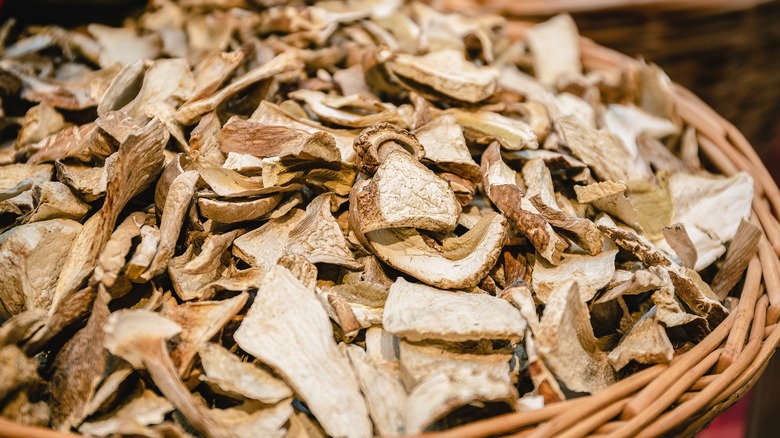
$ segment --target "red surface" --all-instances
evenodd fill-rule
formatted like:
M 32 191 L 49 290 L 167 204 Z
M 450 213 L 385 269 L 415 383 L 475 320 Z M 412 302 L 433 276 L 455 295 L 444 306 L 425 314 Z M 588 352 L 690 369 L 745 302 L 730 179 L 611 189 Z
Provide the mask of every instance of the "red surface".
M 746 431 L 749 402 L 751 394 L 750 392 L 736 403 L 736 404 L 714 419 L 712 423 L 704 430 L 697 434 L 695 438 L 744 438 Z

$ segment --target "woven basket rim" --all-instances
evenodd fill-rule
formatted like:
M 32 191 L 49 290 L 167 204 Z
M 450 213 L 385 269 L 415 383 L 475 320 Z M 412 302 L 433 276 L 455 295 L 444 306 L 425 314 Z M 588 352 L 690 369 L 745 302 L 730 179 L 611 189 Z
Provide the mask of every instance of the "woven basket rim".
M 715 11 L 724 12 L 742 10 L 752 8 L 776 0 L 590 0 L 586 1 L 576 0 L 477 0 L 483 5 L 495 11 L 505 12 L 517 16 L 549 16 L 564 12 L 573 13 L 581 13 L 615 11 L 667 12 L 674 11 Z
M 752 263 L 746 275 L 760 275 L 760 285 L 751 291 L 749 300 L 740 300 L 736 309 L 698 345 L 677 357 L 668 365 L 656 365 L 629 376 L 597 394 L 555 403 L 536 411 L 505 414 L 440 432 L 424 433 L 421 437 L 453 438 L 458 437 L 483 437 L 508 434 L 524 429 L 519 435 L 536 437 L 557 436 L 565 432 L 566 436 L 585 436 L 593 433 L 614 436 L 656 436 L 674 431 L 681 436 L 691 435 L 705 426 L 717 415 L 741 398 L 756 382 L 780 342 L 780 332 L 777 328 L 780 317 L 780 234 L 780 190 L 753 148 L 738 130 L 687 89 L 674 84 L 675 101 L 680 117 L 699 131 L 701 153 L 708 158 L 719 171 L 727 175 L 743 170 L 748 172 L 755 180 L 752 222 L 761 228 L 764 234 L 756 260 L 761 263 Z M 590 70 L 618 68 L 638 61 L 583 37 L 581 43 L 583 65 Z M 71 438 L 81 436 L 39 427 L 20 425 L 0 417 L 0 435 L 12 438 Z M 511 39 L 520 39 L 533 22 L 511 21 L 507 23 L 507 33 Z M 719 374 L 707 372 L 725 359 L 725 366 Z M 618 416 L 621 421 L 609 421 Z

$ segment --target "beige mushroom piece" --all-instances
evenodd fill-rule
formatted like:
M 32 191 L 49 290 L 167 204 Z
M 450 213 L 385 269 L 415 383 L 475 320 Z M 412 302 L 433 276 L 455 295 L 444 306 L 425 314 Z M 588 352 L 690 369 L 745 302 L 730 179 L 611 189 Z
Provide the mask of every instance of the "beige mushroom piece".
M 338 349 L 334 341 L 330 320 L 315 295 L 303 285 L 284 267 L 276 266 L 263 278 L 253 304 L 234 337 L 240 347 L 274 369 L 294 390 L 303 400 L 328 434 L 333 436 L 354 437 L 371 436 L 372 428 L 365 402 L 358 386 L 356 377 L 347 359 Z
M 167 399 L 180 411 L 191 425 L 202 433 L 216 437 L 231 437 L 230 432 L 210 416 L 204 406 L 200 405 L 182 382 L 169 355 L 166 342 L 181 333 L 181 327 L 170 320 L 156 313 L 144 310 L 121 310 L 111 314 L 105 326 L 104 346 L 113 354 L 125 359 L 136 369 L 147 371 L 156 385 Z
M 454 342 L 487 339 L 504 339 L 516 341 L 522 339 L 526 323 L 519 310 L 504 300 L 485 294 L 461 292 L 442 291 L 426 285 L 411 283 L 399 277 L 390 289 L 383 316 L 382 324 L 384 329 L 391 334 L 413 341 L 432 339 Z

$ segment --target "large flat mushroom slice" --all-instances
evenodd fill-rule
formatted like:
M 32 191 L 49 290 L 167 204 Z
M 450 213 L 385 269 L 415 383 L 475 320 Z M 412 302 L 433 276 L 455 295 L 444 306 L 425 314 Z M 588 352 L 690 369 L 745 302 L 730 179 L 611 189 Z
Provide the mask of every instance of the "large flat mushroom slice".
M 580 44 L 578 31 L 573 19 L 568 15 L 559 15 L 543 23 L 531 27 L 525 35 L 526 40 L 534 56 L 534 72 L 537 80 L 548 87 L 555 87 L 561 80 L 570 79 L 582 74 L 582 66 L 580 58 Z
M 252 266 L 270 270 L 286 252 L 289 233 L 302 221 L 306 214 L 301 208 L 295 208 L 281 217 L 272 219 L 258 228 L 243 235 L 234 240 L 232 252 L 237 257 Z
M 594 335 L 586 305 L 581 299 L 576 282 L 570 281 L 559 286 L 549 297 L 536 335 L 538 350 L 542 358 L 556 376 L 571 391 L 594 393 L 606 388 L 616 381 L 614 369 L 609 365 L 607 355 L 598 348 L 598 342 Z
M 454 173 L 471 181 L 478 183 L 481 178 L 479 165 L 473 159 L 466 143 L 462 129 L 454 115 L 450 114 L 444 114 L 432 120 L 413 132 L 425 150 L 424 162 L 431 162 L 442 169 Z
M 519 311 L 506 301 L 486 294 L 444 291 L 425 285 L 408 282 L 400 277 L 392 286 L 386 303 L 382 321 L 384 329 L 392 334 L 413 341 L 432 339 L 454 342 L 485 339 L 504 339 L 516 341 L 521 339 L 526 326 L 526 322 Z
M 616 348 L 609 353 L 608 359 L 610 364 L 618 371 L 624 367 L 631 361 L 643 364 L 668 363 L 674 355 L 674 349 L 663 327 L 656 318 L 656 308 L 654 307 L 641 318 L 620 341 Z
M 478 67 L 465 59 L 461 51 L 446 49 L 419 56 L 407 54 L 400 54 L 387 64 L 390 71 L 402 79 L 402 83 L 417 91 L 423 91 L 427 88 L 451 98 L 471 103 L 481 102 L 491 96 L 497 89 L 498 72 L 494 69 L 489 67 Z M 435 94 L 425 93 L 431 97 L 436 98 Z
M 457 198 L 447 182 L 435 174 L 407 152 L 399 150 L 390 152 L 377 169 L 370 181 L 354 186 L 350 206 L 358 216 L 360 232 L 364 234 L 376 230 L 391 228 L 414 228 L 447 233 L 455 229 L 461 208 Z
M 461 236 L 444 239 L 439 248 L 431 247 L 417 230 L 408 228 L 376 230 L 366 234 L 366 238 L 373 253 L 387 264 L 431 286 L 446 289 L 468 288 L 476 285 L 485 277 L 497 261 L 506 238 L 508 230 L 507 221 L 503 216 L 494 212 L 486 212 L 470 230 Z
M 606 286 L 613 277 L 615 270 L 615 258 L 618 253 L 617 249 L 603 252 L 595 256 L 578 254 L 567 254 L 563 255 L 559 264 L 554 266 L 538 258 L 536 259 L 532 273 L 532 286 L 537 297 L 543 302 L 547 302 L 551 294 L 564 283 L 575 279 L 579 285 L 579 293 L 583 302 L 590 301 L 600 289 Z
M 710 265 L 726 251 L 725 245 L 735 236 L 741 220 L 749 218 L 753 196 L 753 180 L 747 173 L 741 172 L 729 178 L 723 177 L 700 176 L 681 173 L 674 174 L 669 179 L 669 187 L 674 207 L 672 222 L 683 224 L 697 251 L 698 257 L 694 269 L 700 271 Z M 658 247 L 671 254 L 675 253 L 666 241 L 662 240 Z
M 0 235 L 0 317 L 7 318 L 28 309 L 36 308 L 48 310 L 52 302 L 54 289 L 57 283 L 59 275 L 72 244 L 83 226 L 77 222 L 65 218 L 18 226 Z
M 356 377 L 349 363 L 336 346 L 330 321 L 316 296 L 296 279 L 286 268 L 275 266 L 264 278 L 259 286 L 257 295 L 250 309 L 234 337 L 240 347 L 274 369 L 295 391 L 303 400 L 328 434 L 335 436 L 354 437 L 371 436 L 372 428 L 365 402 L 360 392 Z
M 537 149 L 540 144 L 531 126 L 520 120 L 512 118 L 490 111 L 480 110 L 475 111 L 454 108 L 446 110 L 445 114 L 453 114 L 463 129 L 466 139 L 481 144 L 488 144 L 496 140 L 505 150 L 516 151 L 524 149 Z

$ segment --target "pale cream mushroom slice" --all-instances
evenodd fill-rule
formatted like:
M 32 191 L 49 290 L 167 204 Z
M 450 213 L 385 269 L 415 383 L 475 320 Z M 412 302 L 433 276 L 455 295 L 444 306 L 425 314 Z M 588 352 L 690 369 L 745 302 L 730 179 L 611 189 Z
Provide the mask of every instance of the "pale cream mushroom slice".
M 335 436 L 360 437 L 371 435 L 372 430 L 365 401 L 360 392 L 356 377 L 347 360 L 338 349 L 334 340 L 330 321 L 316 296 L 304 286 L 285 268 L 276 265 L 263 279 L 258 288 L 258 293 L 249 311 L 233 337 L 241 348 L 272 368 L 287 382 L 306 404 L 328 434 Z
M 394 436 L 403 435 L 405 431 L 404 415 L 406 404 L 407 394 L 400 380 L 398 363 L 377 364 L 361 347 L 354 345 L 340 344 L 339 346 L 343 353 L 348 357 L 358 379 L 359 386 L 365 397 L 370 416 L 373 421 L 375 431 L 381 436 Z
M 593 393 L 604 389 L 616 381 L 614 369 L 609 365 L 607 355 L 598 348 L 598 342 L 594 335 L 587 306 L 582 300 L 576 281 L 570 281 L 560 285 L 549 295 L 536 337 L 538 351 L 544 361 L 559 380 L 571 391 Z
M 181 340 L 170 353 L 171 361 L 177 367 L 179 375 L 186 376 L 191 370 L 198 348 L 218 334 L 222 329 L 246 304 L 249 295 L 245 292 L 231 298 L 219 301 L 202 301 L 177 304 L 175 299 L 169 296 L 164 300 L 160 315 L 177 324 L 182 330 L 179 335 Z
M 562 80 L 568 79 L 582 75 L 579 34 L 573 19 L 569 14 L 555 16 L 548 21 L 532 26 L 524 36 L 533 54 L 533 64 L 535 76 L 539 82 L 548 87 L 555 87 Z
M 456 228 L 461 209 L 459 202 L 449 184 L 404 150 L 394 150 L 384 156 L 372 178 L 364 183 L 359 183 L 354 186 L 350 195 L 350 208 L 352 216 L 359 223 L 358 230 L 362 234 L 377 230 L 392 228 L 413 228 L 448 233 Z
M 277 185 L 266 185 L 267 178 L 247 176 L 237 172 L 201 159 L 194 162 L 194 167 L 200 177 L 213 191 L 216 196 L 227 198 L 239 198 L 243 197 L 267 195 L 282 192 L 290 191 L 300 187 L 300 184 L 288 184 L 283 186 Z M 207 196 L 202 191 L 201 196 Z
M 449 289 L 467 288 L 477 285 L 488 273 L 497 261 L 509 230 L 505 217 L 494 212 L 486 212 L 475 226 L 461 236 L 445 238 L 437 247 L 431 246 L 418 231 L 409 228 L 377 230 L 366 234 L 372 252 L 388 265 L 434 287 Z
M 590 203 L 595 207 L 613 216 L 623 222 L 636 228 L 639 228 L 639 213 L 632 203 L 626 195 L 627 187 L 624 182 L 602 181 L 583 186 L 579 185 L 573 186 L 579 203 Z
M 292 391 L 282 380 L 260 366 L 243 361 L 237 356 L 218 344 L 212 343 L 207 343 L 197 350 L 204 373 L 199 377 L 201 381 L 205 382 L 216 391 L 238 399 L 243 397 L 269 404 L 274 404 L 293 396 Z
M 144 310 L 119 310 L 109 316 L 104 328 L 105 334 L 103 345 L 113 354 L 129 362 L 135 369 L 147 371 L 155 384 L 165 397 L 186 419 L 191 426 L 202 433 L 217 437 L 231 437 L 229 430 L 212 417 L 204 405 L 200 404 L 183 383 L 170 357 L 166 342 L 182 332 L 181 326 L 157 313 Z
M 162 423 L 166 415 L 175 409 L 170 402 L 163 397 L 157 395 L 152 391 L 147 389 L 138 396 L 134 398 L 120 408 L 109 417 L 101 420 L 96 420 L 83 423 L 79 428 L 79 432 L 92 436 L 112 436 L 117 434 L 122 435 L 147 434 L 151 432 L 146 426 Z
M 364 128 L 379 123 L 387 122 L 403 126 L 407 125 L 398 110 L 390 105 L 379 103 L 372 108 L 360 108 L 361 112 L 350 112 L 339 106 L 339 101 L 333 97 L 319 91 L 300 89 L 289 93 L 290 98 L 304 102 L 309 111 L 322 121 L 330 124 L 352 128 Z M 357 97 L 345 96 L 340 99 L 345 100 L 350 97 L 354 102 Z
M 416 56 L 409 54 L 399 54 L 386 64 L 388 69 L 401 80 L 401 84 L 430 98 L 439 99 L 439 94 L 452 99 L 472 103 L 480 102 L 490 97 L 497 89 L 498 71 L 491 67 L 479 67 L 466 60 L 462 52 L 458 50 L 446 49 L 429 53 L 421 56 Z
M 630 152 L 617 135 L 607 131 L 593 129 L 581 124 L 574 117 L 568 116 L 556 119 L 556 130 L 560 135 L 563 142 L 573 153 L 579 159 L 588 164 L 598 178 L 602 180 L 628 182 L 634 180 L 640 180 L 650 177 L 652 173 L 648 164 L 636 164 Z
M 71 247 L 82 227 L 78 222 L 65 219 L 57 219 L 18 226 L 0 234 L 0 314 L 4 319 L 28 309 L 38 308 L 48 310 L 53 300 L 53 292 Z
M 524 149 L 537 149 L 539 145 L 538 139 L 532 128 L 526 123 L 518 119 L 511 118 L 491 111 L 479 110 L 475 111 L 454 108 L 445 110 L 445 114 L 451 114 L 455 116 L 458 122 L 462 127 L 466 139 L 481 144 L 488 144 L 496 140 L 505 150 L 516 151 Z
M 217 270 L 220 266 L 223 253 L 231 246 L 234 239 L 240 236 L 247 231 L 243 229 L 235 229 L 224 233 L 207 235 L 201 247 L 201 251 L 196 257 L 187 262 L 182 271 L 187 274 L 196 274 L 200 272 Z
M 691 340 L 700 340 L 710 332 L 707 321 L 702 317 L 689 313 L 684 309 L 675 292 L 675 287 L 667 270 L 661 267 L 654 267 L 650 269 L 662 282 L 662 286 L 655 291 L 651 297 L 651 299 L 656 309 L 656 320 L 666 327 L 682 327 Z
M 114 231 L 105 246 L 101 252 L 93 274 L 93 278 L 109 288 L 113 286 L 125 267 L 127 255 L 131 249 L 133 239 L 141 234 L 141 228 L 146 218 L 146 214 L 142 212 L 136 212 L 130 214 Z
M 286 252 L 289 234 L 303 219 L 306 215 L 305 211 L 299 208 L 294 208 L 284 215 L 270 220 L 258 228 L 243 235 L 234 240 L 232 248 L 233 255 L 252 266 L 270 270 Z
M 42 103 L 33 107 L 25 113 L 21 128 L 19 131 L 17 138 L 18 147 L 32 143 L 35 143 L 49 136 L 54 134 L 66 126 L 63 116 L 51 105 L 47 103 Z
M 700 271 L 710 265 L 727 251 L 725 245 L 735 236 L 741 220 L 749 218 L 753 196 L 753 180 L 747 173 L 741 172 L 731 177 L 700 176 L 681 173 L 671 175 L 669 179 L 669 188 L 674 208 L 672 223 L 679 223 L 683 224 L 697 252 L 698 256 L 694 269 Z M 662 241 L 657 245 L 664 250 L 673 254 L 667 242 Z
M 374 175 L 380 165 L 389 154 L 397 150 L 404 150 L 418 160 L 424 158 L 425 150 L 416 137 L 408 131 L 389 123 L 379 123 L 361 131 L 354 141 L 353 146 L 355 154 L 355 164 L 362 173 L 369 176 Z
M 306 214 L 290 231 L 287 237 L 287 246 L 285 252 L 289 254 L 302 254 L 310 263 L 324 263 L 342 266 L 356 270 L 359 266 L 348 246 L 342 231 L 332 213 L 333 208 L 337 205 L 334 194 L 323 194 L 312 200 L 306 208 Z
M 444 114 L 432 120 L 413 132 L 425 151 L 424 162 L 430 162 L 442 169 L 456 174 L 474 182 L 479 182 L 481 178 L 479 165 L 473 159 L 466 144 L 462 129 L 454 115 L 450 114 Z
M 654 307 L 640 319 L 620 341 L 618 345 L 610 352 L 608 357 L 610 365 L 618 372 L 632 361 L 642 364 L 669 363 L 674 355 L 674 349 L 664 327 L 659 323 L 656 317 L 656 308 Z
M 125 268 L 125 272 L 128 278 L 134 282 L 144 282 L 141 276 L 148 268 L 157 252 L 157 248 L 160 241 L 160 231 L 157 227 L 148 225 L 143 225 L 140 230 L 140 235 L 141 239 L 132 255 Z
M 217 222 L 226 223 L 235 223 L 249 221 L 258 219 L 273 211 L 282 200 L 284 194 L 278 193 L 264 197 L 240 199 L 223 200 L 210 198 L 199 198 L 197 202 L 199 211 L 206 219 L 210 219 Z
M 595 256 L 579 254 L 565 254 L 558 265 L 552 265 L 537 257 L 532 270 L 532 286 L 537 298 L 546 303 L 554 292 L 572 280 L 578 282 L 581 302 L 588 302 L 603 288 L 608 284 L 613 277 L 615 270 L 615 258 L 618 253 L 617 249 L 603 252 Z
M 621 296 L 628 295 L 635 295 L 646 292 L 655 290 L 665 285 L 664 283 L 652 270 L 640 269 L 632 272 L 615 269 L 615 274 L 607 286 L 606 291 L 594 303 L 603 303 Z
M 237 68 L 245 58 L 245 53 L 240 50 L 232 52 L 217 52 L 205 58 L 195 66 L 194 71 L 195 86 L 191 99 L 199 99 L 207 97 L 217 91 L 225 81 Z
M 604 121 L 604 127 L 618 136 L 630 153 L 633 160 L 640 169 L 649 170 L 647 159 L 641 153 L 637 142 L 640 135 L 659 140 L 678 132 L 678 128 L 669 120 L 652 115 L 635 106 L 629 105 L 611 104 L 606 106 L 603 117 Z
M 121 110 L 132 117 L 151 115 L 156 104 L 163 103 L 176 106 L 190 98 L 195 85 L 195 81 L 187 61 L 183 59 L 176 58 L 172 59 L 161 59 L 153 61 L 145 73 L 141 87 L 134 99 Z
M 157 58 L 160 54 L 161 42 L 158 34 L 151 34 L 143 36 L 139 36 L 135 28 L 115 28 L 97 24 L 90 24 L 87 29 L 100 46 L 99 65 L 104 68 L 116 63 L 127 64 L 140 60 Z
M 15 163 L 2 166 L 0 166 L 0 200 L 6 200 L 18 195 L 30 189 L 36 184 L 45 182 L 51 180 L 53 175 L 53 166 L 50 164 L 44 164 L 32 165 L 25 163 Z
M 193 274 L 186 272 L 187 265 L 199 256 L 196 254 L 195 243 L 188 246 L 184 253 L 169 260 L 166 268 L 167 274 L 171 281 L 175 294 L 183 301 L 191 301 L 204 298 L 201 294 L 208 285 L 219 279 L 224 268 L 221 257 L 211 261 L 217 266 L 211 269 L 199 271 Z M 146 281 L 141 275 L 141 280 Z
M 102 166 L 94 167 L 87 165 L 72 163 L 66 163 L 59 161 L 55 161 L 55 167 L 57 171 L 57 179 L 68 186 L 73 190 L 86 202 L 92 202 L 104 196 L 107 189 L 108 179 L 111 173 L 118 154 L 114 153 L 105 160 Z
M 516 341 L 521 339 L 526 326 L 526 322 L 519 311 L 506 301 L 489 295 L 463 292 L 444 291 L 422 284 L 410 283 L 399 277 L 391 288 L 385 305 L 382 322 L 384 330 L 396 336 L 415 341 L 430 339 L 454 342 L 485 339 L 503 339 Z

